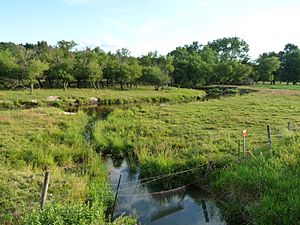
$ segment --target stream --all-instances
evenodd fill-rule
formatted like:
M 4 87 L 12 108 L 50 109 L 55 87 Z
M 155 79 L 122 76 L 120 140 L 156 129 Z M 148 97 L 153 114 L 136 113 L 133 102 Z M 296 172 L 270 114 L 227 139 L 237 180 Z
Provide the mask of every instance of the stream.
M 119 178 L 121 174 L 121 180 L 116 207 L 114 213 L 114 217 L 117 217 L 123 214 L 128 215 L 134 215 L 138 220 L 140 224 L 145 225 L 200 225 L 204 224 L 211 225 L 226 225 L 226 222 L 223 220 L 215 201 L 198 189 L 191 186 L 168 194 L 156 195 L 149 191 L 146 185 L 141 185 L 141 181 L 139 179 L 139 169 L 133 174 L 130 173 L 125 159 L 120 166 L 115 166 L 112 159 L 108 158 L 106 162 L 108 170 L 110 182 L 114 191 L 116 191 Z

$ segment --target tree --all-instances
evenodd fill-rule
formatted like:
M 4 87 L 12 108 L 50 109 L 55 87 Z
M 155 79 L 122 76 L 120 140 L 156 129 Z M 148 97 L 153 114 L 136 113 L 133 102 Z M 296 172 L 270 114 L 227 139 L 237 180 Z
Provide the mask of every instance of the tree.
M 174 70 L 171 74 L 175 85 L 181 85 L 189 87 L 193 87 L 206 84 L 210 82 L 213 78 L 213 73 L 215 64 L 217 60 L 216 55 L 210 48 L 206 47 L 200 48 L 198 44 L 194 43 L 192 46 L 178 47 L 173 51 L 169 55 L 173 57 Z
M 142 73 L 143 74 L 141 78 L 142 82 L 146 84 L 149 84 L 154 86 L 156 90 L 158 90 L 160 86 L 164 85 L 168 83 L 169 83 L 170 79 L 167 75 L 163 73 L 161 69 L 157 66 L 148 67 L 144 67 Z
M 262 54 L 264 55 L 260 55 L 257 60 L 258 65 L 256 67 L 257 72 L 259 76 L 259 80 L 264 82 L 266 81 L 270 81 L 274 82 L 275 78 L 274 77 L 274 73 L 277 72 L 280 67 L 280 61 L 278 57 L 274 56 L 269 56 L 266 54 Z
M 5 50 L 0 50 L 0 82 L 3 86 L 8 87 L 16 78 L 16 72 L 18 68 L 17 61 L 17 60 L 11 52 L 7 49 Z
M 30 94 L 34 93 L 33 92 L 34 84 L 38 82 L 37 79 L 37 78 L 43 74 L 43 72 L 49 69 L 49 64 L 41 61 L 42 60 L 36 59 L 32 59 L 29 61 L 28 68 L 28 73 L 26 79 L 30 85 Z
M 72 49 L 77 45 L 73 40 L 69 41 L 61 40 L 63 41 L 58 41 L 57 46 L 60 49 L 66 54 L 69 54 Z
M 59 41 L 56 48 L 51 51 L 50 56 L 51 61 L 50 64 L 50 70 L 48 74 L 48 79 L 50 80 L 54 80 L 56 79 L 62 81 L 63 86 L 63 90 L 66 90 L 68 87 L 70 82 L 74 80 L 73 70 L 74 68 L 75 58 L 74 54 L 71 50 L 76 45 L 74 41 Z
M 82 82 L 84 82 L 87 86 L 87 83 L 90 83 L 92 87 L 96 89 L 96 90 L 100 88 L 99 82 L 101 81 L 103 72 L 99 61 L 99 56 L 97 52 L 88 48 L 82 51 L 76 52 L 75 58 L 74 73 L 74 77 L 77 81 L 77 87 L 80 87 Z
M 122 90 L 123 88 L 124 90 L 124 86 L 126 79 L 127 73 L 126 69 L 127 69 L 125 64 L 120 63 L 117 58 L 111 58 L 108 62 L 106 66 L 103 70 L 103 73 L 104 77 L 107 81 L 107 86 L 109 82 L 111 84 L 112 84 L 114 87 L 115 83 L 119 83 Z
M 221 62 L 216 65 L 215 70 L 215 74 L 217 83 L 224 84 L 241 84 L 243 80 L 247 77 L 249 77 L 252 71 L 252 67 L 250 65 L 244 64 L 235 60 L 233 61 L 225 62 Z
M 237 37 L 231 37 L 227 38 L 223 38 L 215 40 L 211 42 L 208 42 L 208 46 L 219 54 L 219 58 L 221 62 L 227 61 L 231 61 L 236 60 L 244 63 L 249 61 L 249 54 L 248 56 L 249 49 L 249 45 L 243 40 Z
M 281 53 L 282 55 L 282 71 L 283 77 L 287 82 L 288 85 L 290 81 L 294 83 L 292 84 L 296 84 L 299 79 L 300 81 L 300 50 L 298 47 L 298 46 L 291 44 L 287 44 L 284 49 L 285 50 Z
M 102 71 L 101 66 L 96 62 L 98 61 L 93 60 L 88 63 L 86 68 L 87 78 L 88 80 L 97 91 L 99 88 L 98 82 L 101 80 L 103 72 Z
M 136 59 L 131 59 L 129 63 L 128 64 L 128 73 L 127 82 L 130 88 L 134 85 L 137 86 L 137 84 L 139 80 L 142 76 L 142 68 L 143 68 L 138 62 Z
M 155 52 L 149 52 L 148 54 L 141 57 L 139 59 L 140 62 L 143 67 L 159 67 L 162 73 L 164 73 L 165 77 L 170 77 L 170 75 L 174 70 L 173 61 L 173 57 L 169 55 L 170 56 L 167 56 L 159 55 L 157 51 L 153 51 Z

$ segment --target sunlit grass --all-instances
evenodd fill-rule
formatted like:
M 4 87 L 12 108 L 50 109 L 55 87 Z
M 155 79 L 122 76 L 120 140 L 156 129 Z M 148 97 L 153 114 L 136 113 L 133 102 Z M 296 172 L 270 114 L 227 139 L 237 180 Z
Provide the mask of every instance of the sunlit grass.
M 81 112 L 74 115 L 66 115 L 61 110 L 52 108 L 48 109 L 42 108 L 40 109 L 34 109 L 18 111 L 0 111 L 1 124 L 0 137 L 0 194 L 1 200 L 0 205 L 1 223 L 7 223 L 20 224 L 24 216 L 27 218 L 24 224 L 33 224 L 40 223 L 43 218 L 48 218 L 47 216 L 58 218 L 60 212 L 55 212 L 55 207 L 62 212 L 66 211 L 71 215 L 78 212 L 82 214 L 81 221 L 85 221 L 84 218 L 90 218 L 89 223 L 96 224 L 92 221 L 97 218 L 97 224 L 105 224 L 105 213 L 106 209 L 112 200 L 112 196 L 107 179 L 106 169 L 100 158 L 94 150 L 89 145 L 85 145 L 84 134 L 89 119 L 87 115 Z M 50 170 L 50 183 L 47 200 L 44 212 L 34 210 L 38 208 L 44 172 L 46 170 Z M 88 198 L 90 202 L 93 202 L 94 211 L 89 211 L 89 205 L 85 203 Z M 66 214 L 66 217 L 56 221 L 56 223 L 65 221 L 69 218 Z M 32 209 L 36 214 L 31 215 Z
M 186 175 L 164 179 L 162 184 L 166 188 L 202 180 L 208 161 L 212 161 L 214 170 L 211 181 L 218 192 L 225 193 L 232 210 L 228 215 L 232 216 L 241 210 L 258 224 L 268 224 L 268 218 L 275 224 L 297 224 L 299 212 L 299 195 L 297 191 L 299 167 L 299 137 L 294 137 L 295 133 L 300 130 L 300 92 L 288 90 L 272 90 L 263 88 L 260 92 L 208 101 L 173 104 L 131 106 L 127 109 L 116 109 L 104 120 L 97 120 L 92 128 L 93 138 L 91 144 L 87 145 L 84 136 L 91 118 L 83 112 L 67 115 L 57 108 L 46 108 L 0 111 L 0 196 L 4 201 L 0 203 L 0 213 L 9 212 L 5 221 L 16 222 L 25 213 L 22 209 L 32 209 L 37 207 L 43 179 L 43 172 L 47 169 L 51 171 L 51 180 L 49 190 L 49 207 L 41 215 L 37 210 L 31 215 L 39 215 L 45 219 L 51 211 L 61 217 L 60 212 L 69 212 L 79 210 L 85 216 L 92 216 L 85 203 L 86 199 L 98 200 L 99 205 L 98 216 L 92 218 L 104 221 L 106 207 L 112 200 L 105 167 L 98 153 L 112 153 L 114 157 L 129 157 L 139 162 L 143 176 L 152 176 L 199 167 L 199 170 Z M 237 165 L 238 144 L 242 139 L 242 129 L 247 129 L 247 160 Z M 272 153 L 267 145 L 267 123 L 271 126 Z M 291 122 L 293 131 L 288 131 L 287 122 Z M 25 196 L 21 201 L 13 201 L 17 196 Z M 27 221 L 36 222 L 33 217 L 27 215 Z M 144 96 L 139 89 L 135 94 Z M 4 211 L 11 207 L 12 211 Z
M 199 90 L 186 89 L 169 87 L 165 89 L 158 90 L 154 90 L 153 87 L 143 87 L 124 90 L 114 89 L 101 89 L 97 91 L 93 89 L 83 89 L 71 88 L 66 91 L 59 89 L 44 89 L 36 90 L 31 96 L 27 90 L 15 90 L 11 91 L 5 90 L 0 90 L 0 102 L 3 108 L 21 107 L 25 104 L 27 107 L 34 106 L 32 107 L 47 105 L 52 105 L 56 106 L 77 104 L 84 105 L 90 104 L 91 98 L 96 98 L 100 105 L 121 104 L 147 102 L 154 102 L 177 101 L 181 102 L 204 97 L 204 92 Z
M 299 104 L 300 96 L 292 96 L 288 95 L 272 94 L 262 92 L 252 94 L 202 102 L 194 102 L 190 103 L 160 106 L 151 106 L 137 107 L 130 110 L 117 110 L 110 114 L 107 121 L 98 121 L 95 127 L 95 137 L 101 149 L 111 149 L 117 151 L 117 149 L 133 149 L 140 159 L 155 157 L 164 157 L 169 160 L 186 160 L 191 158 L 204 157 L 207 159 L 232 154 L 237 154 L 238 148 L 238 144 L 242 139 L 242 130 L 246 129 L 248 134 L 247 139 L 247 150 L 252 151 L 261 146 L 266 145 L 267 141 L 267 131 L 266 127 L 269 123 L 271 130 L 273 143 L 279 141 L 280 137 L 287 134 L 287 123 L 291 122 L 293 129 L 300 130 L 300 122 L 299 118 L 300 106 Z
M 229 221 L 244 225 L 245 221 L 238 221 L 236 216 L 246 215 L 250 224 L 300 224 L 299 212 L 300 198 L 298 189 L 299 185 L 300 151 L 298 133 L 300 129 L 300 95 L 277 91 L 262 91 L 262 92 L 210 101 L 161 106 L 151 106 L 137 107 L 131 110 L 117 110 L 110 114 L 107 121 L 100 121 L 96 123 L 94 134 L 100 150 L 123 155 L 129 152 L 134 152 L 140 162 L 142 175 L 147 176 L 162 174 L 198 167 L 212 160 L 214 169 L 211 179 L 214 189 L 225 198 L 227 207 L 224 213 Z M 205 170 L 205 166 L 203 169 L 188 175 L 163 180 L 161 184 L 167 188 L 184 183 L 201 180 Z M 240 164 L 237 163 L 238 142 L 242 140 L 242 132 L 244 128 L 248 132 L 246 148 L 247 153 L 246 160 L 242 160 Z M 271 128 L 272 149 L 267 144 L 267 123 Z M 291 122 L 293 131 L 288 131 L 287 122 Z

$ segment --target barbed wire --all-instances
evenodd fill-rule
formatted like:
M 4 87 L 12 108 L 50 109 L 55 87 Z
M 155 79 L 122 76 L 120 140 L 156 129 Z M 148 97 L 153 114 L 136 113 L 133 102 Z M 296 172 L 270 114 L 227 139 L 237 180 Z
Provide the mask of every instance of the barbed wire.
M 196 170 L 203 168 L 205 166 L 200 166 L 202 167 L 198 167 L 185 170 L 177 172 L 175 172 L 167 174 L 160 175 L 148 178 L 140 179 L 142 180 L 134 181 L 135 182 L 140 182 L 139 184 L 128 186 L 126 186 L 126 189 L 131 188 L 137 186 L 148 184 L 154 182 L 158 180 L 172 176 L 176 176 L 184 173 Z M 131 182 L 123 182 L 123 184 L 129 184 L 133 182 Z M 121 188 L 120 188 L 120 190 L 126 190 Z M 114 186 L 117 184 L 111 184 Z M 145 181 L 146 182 L 141 182 L 141 181 Z

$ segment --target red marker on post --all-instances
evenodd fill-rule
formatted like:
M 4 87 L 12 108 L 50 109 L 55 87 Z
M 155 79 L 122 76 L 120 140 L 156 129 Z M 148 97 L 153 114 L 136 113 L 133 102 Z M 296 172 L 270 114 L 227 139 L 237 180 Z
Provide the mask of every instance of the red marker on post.
M 242 132 L 243 137 L 246 137 L 247 136 L 247 132 L 248 131 L 244 130 Z

